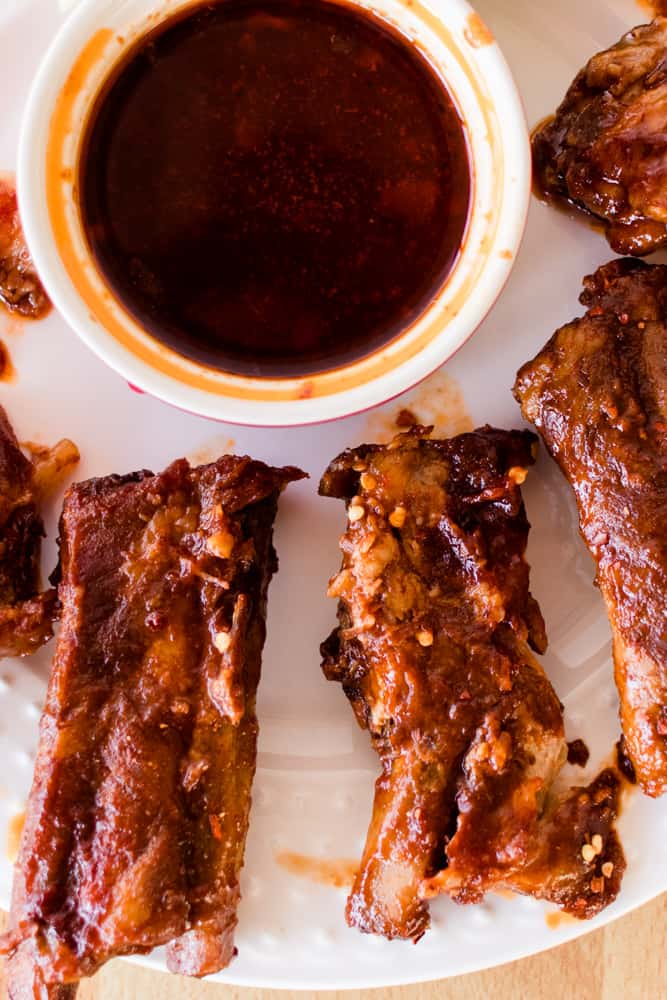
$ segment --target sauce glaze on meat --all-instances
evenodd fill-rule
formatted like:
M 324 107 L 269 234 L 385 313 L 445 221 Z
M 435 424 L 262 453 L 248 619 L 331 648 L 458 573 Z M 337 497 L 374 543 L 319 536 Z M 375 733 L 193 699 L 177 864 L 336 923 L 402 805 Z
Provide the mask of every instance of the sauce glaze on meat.
M 79 460 L 78 448 L 69 440 L 62 441 L 52 449 L 45 448 L 33 449 L 31 456 L 26 456 L 20 447 L 5 411 L 0 406 L 0 656 L 21 656 L 33 653 L 53 636 L 53 623 L 59 616 L 55 589 L 40 592 L 40 556 L 44 526 L 39 511 L 41 501 L 47 493 L 54 489 Z
M 557 331 L 536 357 L 519 370 L 514 392 L 525 416 L 537 429 L 574 490 L 579 510 L 581 532 L 597 565 L 597 581 L 605 600 L 613 632 L 616 680 L 620 697 L 624 748 L 644 792 L 657 796 L 667 791 L 667 422 L 667 268 L 627 259 L 611 261 L 585 280 L 582 301 L 588 313 Z
M 0 174 L 0 302 L 9 312 L 26 318 L 35 319 L 41 318 L 49 312 L 51 305 L 35 269 L 33 261 L 26 244 L 18 210 L 15 182 L 10 175 Z
M 533 157 L 537 186 L 546 196 L 565 199 L 603 220 L 611 248 L 620 254 L 645 255 L 667 244 L 667 17 L 658 17 L 649 25 L 637 27 L 609 49 L 595 55 L 574 80 L 555 116 L 538 130 L 533 139 Z
M 591 917 L 616 897 L 625 865 L 614 827 L 620 783 L 615 771 L 606 770 L 589 786 L 556 796 L 551 787 L 567 756 L 562 707 L 533 652 L 546 649 L 544 622 L 528 587 L 529 569 L 524 557 L 529 527 L 519 488 L 535 455 L 536 440 L 531 433 L 485 429 L 446 441 L 428 440 L 419 426 L 386 446 L 366 445 L 338 456 L 323 476 L 321 493 L 347 501 L 348 527 L 342 539 L 343 563 L 328 592 L 339 599 L 339 626 L 323 646 L 325 675 L 342 683 L 361 726 L 369 730 L 382 764 L 364 855 L 346 910 L 349 924 L 391 938 L 419 938 L 429 925 L 427 898 L 443 892 L 464 903 L 480 901 L 486 891 L 503 887 L 552 901 L 579 918 Z
M 167 942 L 170 970 L 199 977 L 219 970 L 231 962 L 258 733 L 255 705 L 265 631 L 267 588 L 277 563 L 271 539 L 280 490 L 303 474 L 294 468 L 274 469 L 246 458 L 227 456 L 195 470 L 184 460 L 157 476 L 147 472 L 92 480 L 75 486 L 67 493 L 61 524 L 61 625 L 40 732 L 40 742 L 13 892 L 10 931 L 5 937 L 11 1000 L 57 995 L 116 955 L 146 952 Z

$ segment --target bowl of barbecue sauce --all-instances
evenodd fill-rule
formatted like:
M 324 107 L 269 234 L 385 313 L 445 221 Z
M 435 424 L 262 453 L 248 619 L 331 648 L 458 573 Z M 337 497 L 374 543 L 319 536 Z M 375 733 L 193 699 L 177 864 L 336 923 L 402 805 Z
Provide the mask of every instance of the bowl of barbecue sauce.
M 57 37 L 34 84 L 25 118 L 19 158 L 19 198 L 29 245 L 53 303 L 90 347 L 134 385 L 185 409 L 222 420 L 261 425 L 303 424 L 343 416 L 386 400 L 419 381 L 448 359 L 478 326 L 504 286 L 523 232 L 530 185 L 529 149 L 522 109 L 506 63 L 486 26 L 464 1 L 380 0 L 376 3 L 323 0 L 128 0 L 83 0 Z

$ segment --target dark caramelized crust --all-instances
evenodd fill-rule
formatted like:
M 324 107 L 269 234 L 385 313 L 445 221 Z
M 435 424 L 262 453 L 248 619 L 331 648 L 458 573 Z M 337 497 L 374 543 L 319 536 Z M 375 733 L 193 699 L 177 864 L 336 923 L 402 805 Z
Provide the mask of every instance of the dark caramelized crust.
M 477 902 L 488 889 L 504 886 L 551 900 L 577 916 L 592 916 L 615 897 L 624 865 L 613 826 L 618 790 L 610 777 L 604 801 L 579 788 L 560 801 L 547 795 L 567 755 L 561 705 L 531 650 L 545 650 L 544 622 L 529 589 L 529 567 L 523 558 L 529 529 L 519 487 L 534 459 L 536 440 L 530 433 L 486 429 L 445 441 L 429 441 L 418 427 L 386 446 L 365 446 L 336 458 L 322 480 L 321 493 L 348 501 L 348 528 L 342 539 L 343 567 L 331 582 L 329 594 L 339 598 L 339 626 L 323 647 L 325 675 L 341 682 L 361 725 L 369 729 L 382 764 L 364 856 L 348 905 L 347 921 L 365 931 L 417 940 L 428 927 L 427 896 L 445 891 L 461 902 Z M 587 863 L 580 852 L 599 829 L 603 845 Z M 573 811 L 578 801 L 577 822 L 555 823 L 553 817 Z M 608 879 L 600 875 L 600 864 L 612 863 Z M 604 882 L 599 894 L 590 889 L 595 877 Z
M 13 175 L 2 173 L 0 177 L 0 303 L 10 312 L 29 319 L 40 319 L 50 311 L 51 304 L 38 276 L 25 240 L 18 209 L 15 181 Z
M 271 538 L 279 493 L 290 481 L 303 477 L 297 469 L 273 469 L 252 460 L 226 456 L 210 466 L 192 469 L 186 461 L 176 462 L 160 475 L 146 473 L 88 481 L 68 491 L 61 522 L 62 622 L 40 734 L 40 745 L 13 893 L 11 929 L 3 947 L 10 952 L 10 983 L 31 969 L 45 990 L 88 976 L 112 956 L 146 951 L 170 941 L 169 967 L 192 976 L 217 971 L 231 960 L 257 738 L 255 703 L 264 640 L 267 587 L 277 564 Z M 14 986 L 15 1000 L 33 995 Z
M 613 631 L 616 679 L 620 697 L 625 748 L 644 792 L 656 796 L 667 790 L 667 524 L 667 267 L 646 265 L 637 261 L 616 259 L 586 279 L 581 302 L 589 308 L 586 315 L 557 331 L 541 352 L 519 372 L 514 390 L 526 418 L 533 422 L 574 489 L 579 509 L 581 532 L 598 566 L 597 581 L 604 596 Z
M 32 461 L 22 452 L 4 409 L 0 408 L 0 656 L 20 656 L 32 653 L 53 636 L 53 622 L 57 616 L 57 601 L 55 589 L 39 593 L 39 569 L 43 523 L 38 510 L 39 498 L 79 460 L 78 452 L 71 442 L 61 442 L 52 452 L 44 448 L 36 461 Z M 65 455 L 66 460 L 47 477 L 39 472 L 58 455 Z
M 609 49 L 594 56 L 573 82 L 555 116 L 536 133 L 533 140 L 533 155 L 537 184 L 546 195 L 566 199 L 606 222 L 608 240 L 615 252 L 642 255 L 667 245 L 667 17 L 657 17 L 652 24 L 636 28 Z

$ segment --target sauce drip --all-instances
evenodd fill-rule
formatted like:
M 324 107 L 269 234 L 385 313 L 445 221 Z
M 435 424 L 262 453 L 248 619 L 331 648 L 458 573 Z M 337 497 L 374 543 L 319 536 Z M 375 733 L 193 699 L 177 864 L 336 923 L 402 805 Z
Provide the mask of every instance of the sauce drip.
M 364 434 L 365 438 L 380 443 L 389 443 L 395 438 L 397 433 L 418 425 L 433 427 L 432 437 L 436 439 L 453 437 L 473 430 L 474 424 L 468 410 L 461 386 L 452 376 L 441 370 L 428 378 L 415 389 L 404 395 L 395 409 L 384 408 L 370 414 Z
M 276 853 L 276 863 L 290 873 L 317 883 L 337 888 L 349 888 L 353 883 L 359 867 L 359 861 L 344 859 L 324 859 L 311 857 L 286 850 Z
M 557 911 L 550 911 L 545 916 L 545 921 L 549 929 L 556 930 L 564 925 L 577 922 L 577 918 L 567 912 Z
M 7 834 L 6 855 L 9 861 L 14 864 L 18 858 L 21 840 L 26 818 L 26 813 L 24 811 L 11 817 L 8 826 Z
M 471 194 L 469 157 L 464 129 L 446 86 L 418 50 L 396 30 L 365 11 L 320 0 L 226 0 L 197 7 L 171 19 L 140 40 L 108 82 L 91 117 L 79 169 L 82 218 L 92 252 L 115 295 L 150 333 L 183 355 L 219 369 L 251 375 L 304 375 L 362 358 L 403 331 L 428 305 L 455 263 L 464 236 Z

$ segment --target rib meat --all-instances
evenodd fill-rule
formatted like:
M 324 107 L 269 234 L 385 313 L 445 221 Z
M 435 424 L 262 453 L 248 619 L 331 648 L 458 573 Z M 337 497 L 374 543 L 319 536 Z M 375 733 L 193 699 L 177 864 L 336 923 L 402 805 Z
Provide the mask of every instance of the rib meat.
M 589 308 L 587 314 L 558 330 L 536 358 L 520 369 L 514 390 L 526 418 L 534 423 L 573 488 L 578 502 L 581 532 L 598 566 L 597 580 L 605 600 L 613 632 L 615 672 L 620 699 L 625 748 L 643 790 L 654 797 L 667 791 L 667 428 L 667 268 L 628 259 L 612 261 L 585 280 L 581 302 Z
M 18 210 L 15 179 L 12 174 L 0 173 L 0 302 L 9 312 L 31 319 L 40 319 L 50 311 L 51 304 L 38 276 L 31 256 L 26 243 Z
M 32 653 L 53 636 L 53 622 L 57 617 L 57 597 L 54 589 L 39 593 L 41 539 L 45 533 L 38 509 L 39 500 L 60 482 L 79 459 L 78 449 L 69 441 L 61 441 L 53 450 L 43 449 L 30 460 L 21 450 L 5 411 L 0 406 L 0 656 L 20 656 Z
M 667 244 L 667 17 L 657 17 L 651 24 L 637 27 L 609 49 L 594 56 L 573 82 L 555 116 L 539 129 L 533 140 L 533 158 L 538 185 L 546 195 L 566 199 L 605 221 L 608 241 L 616 252 L 643 256 Z
M 255 703 L 265 631 L 267 588 L 277 564 L 271 541 L 280 490 L 304 474 L 293 468 L 273 469 L 249 459 L 226 456 L 214 464 L 194 469 L 182 459 L 159 475 L 143 472 L 123 477 L 112 476 L 77 485 L 67 493 L 61 524 L 62 621 L 43 719 L 36 768 L 14 885 L 10 931 L 5 940 L 12 1000 L 34 996 L 23 984 L 33 978 L 45 996 L 58 997 L 57 988 L 91 974 L 112 956 L 145 952 L 168 941 L 170 969 L 197 977 L 222 969 L 234 956 L 233 940 L 258 736 Z
M 427 440 L 427 429 L 417 427 L 387 446 L 366 445 L 337 457 L 322 479 L 321 493 L 348 501 L 348 527 L 342 539 L 343 564 L 328 593 L 339 598 L 339 626 L 323 646 L 325 675 L 341 682 L 361 725 L 368 728 L 382 763 L 364 855 L 346 911 L 350 925 L 391 938 L 419 938 L 429 925 L 427 898 L 442 891 L 460 902 L 477 902 L 490 889 L 504 887 L 550 900 L 579 917 L 593 916 L 616 896 L 625 863 L 613 826 L 617 808 L 618 780 L 613 771 L 604 772 L 589 789 L 574 789 L 560 799 L 549 791 L 566 758 L 562 707 L 532 650 L 545 650 L 544 622 L 528 587 L 529 568 L 523 557 L 529 529 L 519 487 L 534 459 L 535 437 L 529 433 L 484 429 L 446 441 Z M 586 859 L 581 850 L 597 834 L 595 856 Z

